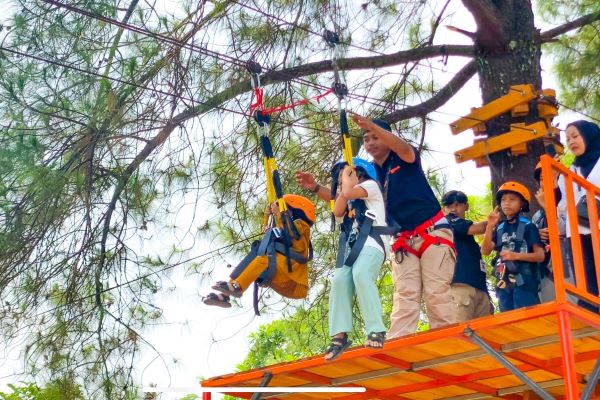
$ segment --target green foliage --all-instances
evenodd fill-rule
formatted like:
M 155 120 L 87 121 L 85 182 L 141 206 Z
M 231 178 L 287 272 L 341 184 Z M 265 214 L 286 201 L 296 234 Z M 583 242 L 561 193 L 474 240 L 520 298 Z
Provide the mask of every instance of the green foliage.
M 550 53 L 556 61 L 554 68 L 560 84 L 561 94 L 561 102 L 577 110 L 593 115 L 600 115 L 600 66 L 598 62 L 598 54 L 600 54 L 600 36 L 597 32 L 600 28 L 600 23 L 596 22 L 585 26 L 575 32 L 564 35 L 557 41 L 546 45 Z M 541 14 L 546 20 L 554 22 L 560 21 L 562 23 L 573 20 L 575 15 L 582 15 L 600 12 L 600 2 L 588 0 L 574 0 L 567 3 L 548 0 L 539 0 L 538 5 Z
M 487 183 L 487 189 L 486 194 L 482 196 L 472 195 L 468 196 L 469 209 L 466 213 L 466 218 L 475 222 L 480 221 L 487 220 L 487 216 L 489 215 L 492 210 L 493 200 L 493 195 L 492 190 L 491 183 Z
M 0 400 L 83 400 L 85 399 L 80 388 L 71 381 L 66 379 L 49 382 L 45 387 L 41 388 L 34 383 L 30 383 L 19 386 L 10 384 L 8 385 L 12 392 L 10 393 L 6 393 L 0 392 Z
M 197 400 L 201 398 L 197 395 L 193 394 L 189 394 L 179 399 L 182 400 Z

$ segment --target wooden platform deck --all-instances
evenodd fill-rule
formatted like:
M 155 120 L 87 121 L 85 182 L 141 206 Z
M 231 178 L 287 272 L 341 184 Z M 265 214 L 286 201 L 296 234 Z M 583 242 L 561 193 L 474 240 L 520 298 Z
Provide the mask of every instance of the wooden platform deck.
M 263 393 L 261 399 L 311 400 L 316 399 L 356 400 L 363 399 L 409 399 L 420 400 L 443 399 L 532 399 L 537 398 L 523 382 L 476 342 L 475 336 L 481 339 L 542 388 L 550 398 L 579 398 L 600 355 L 600 316 L 568 303 L 548 303 L 513 311 L 387 341 L 383 350 L 375 350 L 359 347 L 348 350 L 339 359 L 327 363 L 321 356 L 275 365 L 260 369 L 211 378 L 201 382 L 202 387 L 234 386 L 239 387 L 260 386 L 265 373 L 273 374 L 268 386 L 274 387 L 357 386 L 367 388 L 365 393 Z M 227 393 L 240 398 L 251 398 L 249 393 Z M 591 398 L 600 398 L 598 389 Z

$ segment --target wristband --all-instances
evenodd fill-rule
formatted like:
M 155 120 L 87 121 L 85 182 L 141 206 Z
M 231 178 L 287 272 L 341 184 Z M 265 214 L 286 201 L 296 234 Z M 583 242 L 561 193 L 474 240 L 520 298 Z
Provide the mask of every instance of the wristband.
M 318 193 L 320 189 L 321 185 L 320 187 L 320 184 L 317 183 L 315 187 L 314 188 L 314 189 L 309 190 L 313 193 Z

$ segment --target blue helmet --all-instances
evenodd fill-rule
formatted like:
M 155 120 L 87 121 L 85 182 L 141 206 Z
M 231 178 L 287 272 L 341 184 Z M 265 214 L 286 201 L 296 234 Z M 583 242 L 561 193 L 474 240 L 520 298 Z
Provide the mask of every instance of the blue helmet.
M 357 157 L 353 157 L 352 159 L 355 167 L 359 167 L 363 169 L 369 177 L 369 178 L 375 180 L 377 183 L 378 179 L 378 178 L 376 170 L 373 164 L 370 162 L 364 159 Z
M 352 157 L 354 167 L 359 167 L 364 170 L 370 179 L 377 181 L 378 177 L 375 168 L 372 163 L 364 159 L 357 157 Z M 343 159 L 336 162 L 332 169 L 332 175 L 337 176 L 338 172 L 347 164 Z

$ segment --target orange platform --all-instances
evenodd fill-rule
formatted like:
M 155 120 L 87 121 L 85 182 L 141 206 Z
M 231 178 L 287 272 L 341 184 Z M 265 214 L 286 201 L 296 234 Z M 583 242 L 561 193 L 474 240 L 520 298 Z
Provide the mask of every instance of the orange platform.
M 348 350 L 338 359 L 332 362 L 325 362 L 322 356 L 270 366 L 266 368 L 212 378 L 201 382 L 202 386 L 260 386 L 265 372 L 273 374 L 269 387 L 364 386 L 368 391 L 358 394 L 330 393 L 297 393 L 287 394 L 265 393 L 260 399 L 335 399 L 342 400 L 377 399 L 481 399 L 506 398 L 511 399 L 536 398 L 519 379 L 465 335 L 465 329 L 470 328 L 482 339 L 502 354 L 521 371 L 537 383 L 554 398 L 569 398 L 565 393 L 563 353 L 561 348 L 560 315 L 565 315 L 570 328 L 578 389 L 582 393 L 587 379 L 600 355 L 600 316 L 571 304 L 546 303 L 542 305 L 495 315 L 452 326 L 387 341 L 383 350 L 374 350 L 361 347 Z M 240 393 L 227 393 L 240 398 L 250 398 L 252 394 Z M 600 398 L 597 393 L 591 398 Z

